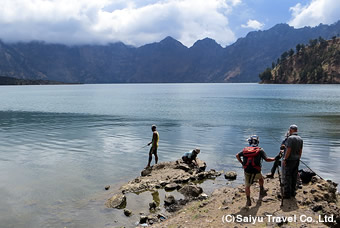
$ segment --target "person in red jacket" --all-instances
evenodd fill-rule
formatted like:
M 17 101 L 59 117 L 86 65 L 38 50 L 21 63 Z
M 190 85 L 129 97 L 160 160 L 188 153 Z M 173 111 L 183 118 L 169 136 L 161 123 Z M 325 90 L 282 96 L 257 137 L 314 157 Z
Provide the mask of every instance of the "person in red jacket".
M 259 137 L 253 134 L 248 140 L 249 146 L 245 148 L 235 156 L 242 165 L 244 170 L 245 180 L 245 191 L 247 198 L 246 206 L 251 206 L 250 191 L 250 187 L 254 182 L 258 180 L 260 187 L 260 196 L 265 196 L 266 192 L 264 188 L 264 182 L 263 177 L 261 171 L 261 167 L 262 159 L 268 162 L 271 162 L 275 160 L 275 158 L 268 157 L 262 148 L 258 147 L 259 141 Z M 243 159 L 240 158 L 243 157 Z

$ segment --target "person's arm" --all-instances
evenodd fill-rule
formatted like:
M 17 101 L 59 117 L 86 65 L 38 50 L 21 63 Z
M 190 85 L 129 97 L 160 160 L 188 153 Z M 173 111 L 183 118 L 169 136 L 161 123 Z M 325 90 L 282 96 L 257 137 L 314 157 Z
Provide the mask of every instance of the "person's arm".
M 147 144 L 150 145 L 152 144 L 153 147 L 156 146 L 157 138 L 157 133 L 154 132 L 153 134 L 152 141 L 149 143 Z
M 241 163 L 242 166 L 243 164 L 243 162 L 240 157 L 241 152 L 237 154 L 236 155 L 237 160 Z
M 286 164 L 286 160 L 289 158 L 291 151 L 291 147 L 287 147 L 286 153 L 284 158 L 283 161 L 283 166 L 287 165 Z M 301 152 L 302 154 L 302 149 Z
M 271 162 L 275 161 L 275 158 L 271 157 L 267 157 L 266 153 L 262 150 L 261 153 L 262 158 L 267 162 Z

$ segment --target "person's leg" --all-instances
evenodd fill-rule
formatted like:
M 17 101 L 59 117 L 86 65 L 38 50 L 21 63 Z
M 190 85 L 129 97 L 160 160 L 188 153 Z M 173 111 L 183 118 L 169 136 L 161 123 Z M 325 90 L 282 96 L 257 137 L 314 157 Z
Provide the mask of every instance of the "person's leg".
M 157 148 L 154 150 L 155 160 L 155 164 L 159 163 L 158 162 L 158 159 Z
M 276 161 L 275 161 L 271 170 L 271 176 L 274 176 L 275 172 L 279 165 L 280 161 L 278 160 Z
M 250 192 L 251 180 L 252 175 L 245 172 L 244 174 L 245 176 L 245 191 L 247 200 L 246 205 L 247 206 L 251 206 Z
M 295 197 L 296 193 L 297 182 L 298 174 L 299 161 L 292 161 L 293 165 L 292 163 L 292 173 L 291 177 L 292 179 L 290 190 L 291 188 L 291 196 Z
M 291 192 L 292 192 L 291 188 L 292 184 L 292 161 L 288 161 L 290 160 L 286 161 L 286 166 L 284 168 L 284 181 L 283 188 L 284 198 L 289 199 L 291 196 Z
M 147 167 L 151 167 L 150 166 L 152 159 L 152 148 L 151 146 L 149 153 L 149 158 Z
M 260 192 L 260 196 L 266 196 L 266 192 L 264 188 L 264 180 L 262 176 L 262 174 L 260 178 L 259 177 Z

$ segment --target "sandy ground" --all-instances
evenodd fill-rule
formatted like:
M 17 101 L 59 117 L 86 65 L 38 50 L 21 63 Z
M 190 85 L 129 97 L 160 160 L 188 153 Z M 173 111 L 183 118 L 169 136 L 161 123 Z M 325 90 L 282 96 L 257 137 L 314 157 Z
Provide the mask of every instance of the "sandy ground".
M 292 199 L 285 199 L 281 207 L 279 179 L 277 178 L 265 180 L 265 188 L 268 189 L 267 196 L 259 198 L 259 184 L 254 184 L 251 188 L 252 206 L 245 208 L 246 199 L 243 186 L 236 188 L 224 187 L 217 190 L 207 199 L 202 201 L 193 201 L 180 210 L 176 212 L 168 219 L 160 223 L 155 224 L 151 227 L 250 227 L 340 227 L 339 223 L 334 222 L 326 224 L 321 220 L 325 220 L 325 216 L 329 216 L 334 215 L 333 219 L 339 221 L 339 209 L 338 194 L 336 190 L 336 185 L 331 182 L 324 181 L 313 177 L 313 182 L 305 185 L 297 191 L 297 196 Z M 286 223 L 282 218 L 292 219 Z M 241 219 L 241 222 L 232 221 L 237 219 Z M 250 220 L 257 218 L 259 221 Z

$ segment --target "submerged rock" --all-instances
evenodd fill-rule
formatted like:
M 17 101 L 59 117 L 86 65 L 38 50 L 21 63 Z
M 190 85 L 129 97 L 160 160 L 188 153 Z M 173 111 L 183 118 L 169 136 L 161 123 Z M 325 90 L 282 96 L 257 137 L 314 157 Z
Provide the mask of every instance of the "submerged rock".
M 126 196 L 124 194 L 120 193 L 116 194 L 109 199 L 108 200 L 106 203 L 106 206 L 110 208 L 115 208 L 120 209 L 125 208 L 126 204 Z
M 128 217 L 131 216 L 132 212 L 132 211 L 128 209 L 124 209 L 124 215 Z
M 105 186 L 105 190 L 109 190 L 110 189 L 110 185 L 106 185 L 108 186 Z

